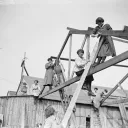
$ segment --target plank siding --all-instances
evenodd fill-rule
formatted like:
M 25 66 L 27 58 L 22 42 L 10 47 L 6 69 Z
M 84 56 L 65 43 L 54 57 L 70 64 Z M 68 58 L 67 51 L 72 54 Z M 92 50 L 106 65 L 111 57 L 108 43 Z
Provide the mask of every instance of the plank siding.
M 42 123 L 43 126 L 44 124 L 45 119 L 44 112 L 45 108 L 49 105 L 53 105 L 58 113 L 58 115 L 56 116 L 60 117 L 60 122 L 63 118 L 63 114 L 64 114 L 62 106 L 60 101 L 46 100 L 47 99 L 39 100 L 32 96 L 23 96 L 13 97 L 9 96 L 11 97 L 0 97 L 0 114 L 3 114 L 4 116 L 4 127 L 15 128 L 23 128 L 21 127 L 30 128 L 35 128 L 36 124 L 38 123 Z M 101 119 L 102 117 L 102 123 L 108 127 L 103 126 L 105 127 L 102 128 L 108 128 L 112 127 L 113 128 L 116 126 L 116 128 L 121 128 L 122 122 L 121 116 L 119 110 L 119 108 L 115 107 L 102 107 L 102 114 Z M 82 127 L 86 128 L 86 118 L 89 117 L 90 117 L 91 124 L 93 124 L 93 109 L 91 105 L 83 104 L 77 104 L 76 107 L 76 120 L 78 125 Z M 96 128 L 92 126 L 91 126 L 91 128 Z M 128 113 L 128 110 L 127 111 Z

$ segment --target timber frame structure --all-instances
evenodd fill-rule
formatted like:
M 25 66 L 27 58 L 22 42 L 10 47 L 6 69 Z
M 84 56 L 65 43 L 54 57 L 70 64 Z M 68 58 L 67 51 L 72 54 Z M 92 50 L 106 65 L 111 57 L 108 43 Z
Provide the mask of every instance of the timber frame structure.
M 40 98 L 42 98 L 61 89 L 74 83 L 82 79 L 80 78 L 82 77 L 75 77 L 70 79 L 70 75 L 71 61 L 74 61 L 74 59 L 71 59 L 71 55 L 72 39 L 72 35 L 75 34 L 80 34 L 85 35 L 85 37 L 81 47 L 82 50 L 85 44 L 86 39 L 87 40 L 86 53 L 86 59 L 88 59 L 89 50 L 90 36 L 92 33 L 93 28 L 88 28 L 88 30 L 79 30 L 71 28 L 66 28 L 70 31 L 69 32 L 65 40 L 59 53 L 57 57 L 53 57 L 53 56 L 51 57 L 58 60 L 58 61 L 62 59 L 63 60 L 67 60 L 69 61 L 68 70 L 68 80 L 60 85 L 56 87 L 51 90 L 41 94 L 39 97 Z M 108 60 L 103 63 L 98 65 L 95 67 L 91 67 L 88 72 L 87 75 L 94 74 L 111 66 L 126 67 L 128 67 L 127 65 L 117 65 L 117 63 L 121 62 L 127 59 L 128 59 L 128 51 L 127 51 L 123 53 L 114 57 L 113 58 Z M 124 30 L 116 30 L 106 31 L 104 30 L 100 31 L 101 35 L 108 36 L 112 36 L 113 40 L 119 41 L 124 43 L 128 43 L 128 26 L 124 26 Z M 128 97 L 121 85 L 128 77 L 128 72 L 115 86 L 102 100 L 101 102 L 101 106 L 104 105 L 105 105 L 104 102 L 119 86 L 125 94 L 127 98 L 123 99 L 121 99 L 107 103 L 108 105 L 124 103 L 128 102 Z M 61 55 L 66 45 L 69 38 L 70 38 L 69 55 L 69 59 L 67 58 L 61 58 Z M 66 127 L 66 123 L 64 126 L 63 123 L 65 121 L 62 121 L 62 126 L 63 124 L 64 128 Z M 72 100 L 70 103 L 73 102 Z

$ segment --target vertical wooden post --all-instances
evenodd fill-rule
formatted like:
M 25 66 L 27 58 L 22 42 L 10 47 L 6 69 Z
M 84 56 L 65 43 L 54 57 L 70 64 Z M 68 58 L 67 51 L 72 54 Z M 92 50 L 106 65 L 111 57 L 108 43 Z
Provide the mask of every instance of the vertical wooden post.
M 72 44 L 72 35 L 70 35 L 69 49 L 69 56 L 68 69 L 68 77 L 67 77 L 69 81 L 70 77 L 71 65 L 71 58 Z M 72 95 L 72 87 L 70 85 L 67 89 L 66 87 L 66 92 L 68 95 L 68 96 Z
M 85 36 L 81 46 L 81 49 L 83 49 L 87 38 L 86 34 Z
M 119 109 L 122 117 L 124 128 L 128 128 L 127 127 L 126 125 L 128 124 L 128 119 L 126 110 L 125 105 L 124 103 L 120 103 L 119 105 Z M 120 96 L 119 99 L 122 99 Z
M 89 60 L 90 58 L 90 54 L 89 50 L 90 46 L 90 35 L 86 35 L 87 39 L 86 50 L 86 60 Z
M 21 76 L 22 77 L 24 72 L 25 62 L 26 57 L 26 53 L 25 51 L 24 56 L 21 66 L 22 67 Z
M 71 58 L 72 46 L 72 35 L 70 35 L 70 39 L 69 48 L 69 57 L 68 70 L 68 79 L 70 79 L 70 75 L 71 67 Z

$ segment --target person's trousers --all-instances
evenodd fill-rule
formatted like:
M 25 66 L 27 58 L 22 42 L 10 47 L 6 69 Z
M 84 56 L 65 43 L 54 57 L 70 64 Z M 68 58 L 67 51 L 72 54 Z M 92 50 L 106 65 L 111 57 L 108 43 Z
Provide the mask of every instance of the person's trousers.
M 84 82 L 83 86 L 87 88 L 88 91 L 91 91 L 91 84 L 93 80 L 94 80 L 93 75 L 88 75 L 90 76 L 87 76 Z M 77 72 L 76 73 L 77 76 L 81 76 L 83 74 L 84 70 L 83 68 L 82 70 L 81 70 Z

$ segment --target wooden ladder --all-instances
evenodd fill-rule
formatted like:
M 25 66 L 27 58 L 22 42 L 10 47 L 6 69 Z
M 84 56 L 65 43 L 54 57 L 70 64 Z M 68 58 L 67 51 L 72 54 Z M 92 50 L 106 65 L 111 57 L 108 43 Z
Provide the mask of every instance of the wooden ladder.
M 68 107 L 71 100 L 67 94 L 65 94 L 65 90 L 64 89 L 60 89 L 59 92 L 60 97 L 63 109 L 64 113 L 65 113 Z M 58 86 L 66 81 L 66 80 L 63 68 L 60 63 L 61 71 L 62 69 L 62 74 L 58 74 L 57 77 L 60 81 L 58 82 L 57 86 Z M 75 119 L 76 119 L 75 115 L 75 111 L 73 111 L 71 118 L 72 122 L 73 121 L 74 125 L 74 127 L 77 127 L 77 124 Z M 71 122 L 69 122 L 69 126 L 70 124 Z
M 88 74 L 90 68 L 93 63 L 94 63 L 97 56 L 100 48 L 103 42 L 104 37 L 102 37 L 100 41 L 101 42 L 96 43 L 96 44 L 91 55 L 90 62 L 89 61 L 85 67 L 85 69 L 78 84 L 78 86 L 77 86 L 72 98 L 70 103 L 65 114 L 61 124 L 61 126 L 64 128 L 68 127 L 67 126 L 68 121 L 72 113 L 72 111 L 74 107 L 80 92 L 86 77 Z
M 93 114 L 92 119 L 93 117 L 93 127 L 96 128 L 102 128 L 102 125 L 100 117 L 100 112 L 99 111 L 95 111 Z
M 60 97 L 63 109 L 64 113 L 66 112 L 66 104 L 67 102 L 66 97 L 67 97 L 65 93 L 65 90 L 64 89 L 60 89 L 59 92 Z M 58 74 L 56 74 L 56 76 L 58 80 L 56 80 L 57 85 L 55 86 L 58 86 L 63 83 L 65 82 L 64 74 L 62 68 L 59 63 L 60 68 L 61 67 L 62 73 Z

